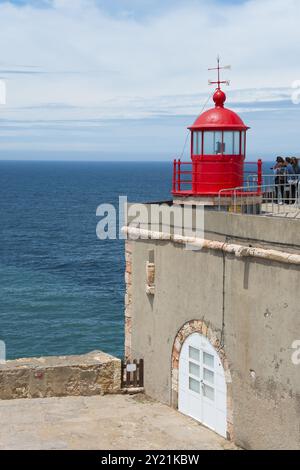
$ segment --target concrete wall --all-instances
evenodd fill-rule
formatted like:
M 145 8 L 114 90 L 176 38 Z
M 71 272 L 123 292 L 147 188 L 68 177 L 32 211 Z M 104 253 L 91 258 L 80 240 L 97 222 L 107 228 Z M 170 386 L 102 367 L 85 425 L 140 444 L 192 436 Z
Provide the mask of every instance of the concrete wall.
M 9 399 L 28 398 L 59 397 L 66 396 L 87 396 L 119 392 L 121 385 L 121 365 L 120 360 L 102 352 L 95 351 L 86 355 L 55 357 L 48 357 L 21 359 L 10 361 L 0 365 L 0 399 L 5 400 Z
M 167 404 L 171 404 L 171 359 L 173 343 L 179 329 L 190 320 L 204 320 L 220 339 L 224 319 L 224 348 L 232 378 L 233 416 L 234 435 L 236 443 L 250 449 L 300 448 L 300 367 L 292 363 L 292 343 L 300 337 L 300 267 L 255 259 L 239 259 L 231 255 L 212 251 L 187 251 L 184 247 L 171 242 L 138 240 L 127 243 L 127 320 L 126 337 L 127 349 L 133 357 L 145 359 L 145 389 L 147 394 Z M 209 213 L 206 233 L 216 233 L 214 239 L 238 237 L 253 246 L 264 245 L 283 250 L 285 245 L 287 252 L 299 252 L 299 221 L 289 221 L 262 217 Z M 155 296 L 146 295 L 146 265 L 149 260 L 149 250 L 154 250 L 155 278 Z
M 218 240 L 229 240 L 245 244 L 251 243 L 254 246 L 282 250 L 299 253 L 300 247 L 300 232 L 299 227 L 300 223 L 300 219 L 291 219 L 280 217 L 232 214 L 224 212 L 205 211 L 205 218 L 204 222 L 205 236 L 208 238 Z

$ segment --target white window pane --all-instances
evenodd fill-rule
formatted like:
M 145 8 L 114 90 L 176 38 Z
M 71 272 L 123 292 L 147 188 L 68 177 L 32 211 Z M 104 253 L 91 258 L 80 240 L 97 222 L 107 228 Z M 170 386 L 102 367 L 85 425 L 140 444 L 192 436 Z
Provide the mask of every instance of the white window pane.
M 200 393 L 200 382 L 192 378 L 189 378 L 189 389 L 197 393 Z
M 194 360 L 199 362 L 200 360 L 200 351 L 197 349 L 190 346 L 189 347 L 189 357 Z
M 233 155 L 234 139 L 234 133 L 231 131 L 225 131 L 223 137 L 224 146 L 223 149 L 223 153 L 227 155 Z
M 211 371 L 205 368 L 203 370 L 203 379 L 208 382 L 212 384 L 214 384 L 214 372 Z
M 208 353 L 204 352 L 203 353 L 203 363 L 208 366 L 212 368 L 214 368 L 214 356 Z
M 214 388 L 211 387 L 205 384 L 203 384 L 203 396 L 204 396 L 208 398 L 213 401 L 214 401 Z
M 191 362 L 189 362 L 189 373 L 195 376 L 200 378 L 200 367 L 197 365 Z

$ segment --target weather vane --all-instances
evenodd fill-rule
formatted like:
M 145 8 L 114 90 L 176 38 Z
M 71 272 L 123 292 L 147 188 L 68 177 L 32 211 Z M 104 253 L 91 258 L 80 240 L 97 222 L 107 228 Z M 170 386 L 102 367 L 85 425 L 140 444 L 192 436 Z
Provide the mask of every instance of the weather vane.
M 228 69 L 226 70 L 231 69 L 231 67 L 230 65 L 224 66 L 220 66 L 220 58 L 218 55 L 217 60 L 217 67 L 208 69 L 209 71 L 213 71 L 217 70 L 218 74 L 218 80 L 216 81 L 211 81 L 210 79 L 208 83 L 211 84 L 209 85 L 216 84 L 218 85 L 218 89 L 220 89 L 220 85 L 223 84 L 230 85 L 230 81 L 229 80 L 221 81 L 220 78 L 220 71 L 223 70 Z

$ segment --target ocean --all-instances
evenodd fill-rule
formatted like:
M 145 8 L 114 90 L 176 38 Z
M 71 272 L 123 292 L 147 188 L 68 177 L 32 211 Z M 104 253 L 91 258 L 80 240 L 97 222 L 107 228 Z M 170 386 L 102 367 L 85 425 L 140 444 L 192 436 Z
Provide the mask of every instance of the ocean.
M 96 216 L 96 208 L 102 203 L 118 204 L 118 195 L 127 195 L 129 201 L 150 201 L 170 199 L 172 172 L 172 163 L 39 162 L 1 161 L 0 166 L 0 212 L 1 216 L 0 293 L 0 340 L 5 341 L 8 359 L 37 356 L 79 354 L 98 349 L 122 357 L 124 348 L 123 327 L 124 305 L 124 242 L 120 240 L 99 240 L 96 235 L 96 226 L 99 220 Z

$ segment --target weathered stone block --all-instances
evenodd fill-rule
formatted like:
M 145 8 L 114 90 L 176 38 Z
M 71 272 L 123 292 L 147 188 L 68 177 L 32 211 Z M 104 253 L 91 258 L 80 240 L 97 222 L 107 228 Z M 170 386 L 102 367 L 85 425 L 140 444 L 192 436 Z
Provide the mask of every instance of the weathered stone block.
M 132 331 L 132 318 L 127 316 L 125 318 L 125 337 L 130 336 Z
M 153 263 L 147 262 L 146 269 L 146 275 L 147 283 L 149 286 L 153 286 L 155 283 L 155 264 Z
M 131 305 L 132 301 L 132 296 L 131 292 L 126 292 L 125 297 L 125 305 L 126 307 L 130 305 Z
M 126 272 L 130 274 L 132 273 L 132 263 L 129 261 L 127 261 L 126 264 Z
M 126 285 L 132 284 L 131 283 L 131 274 L 130 274 L 127 272 L 125 272 L 125 281 Z

